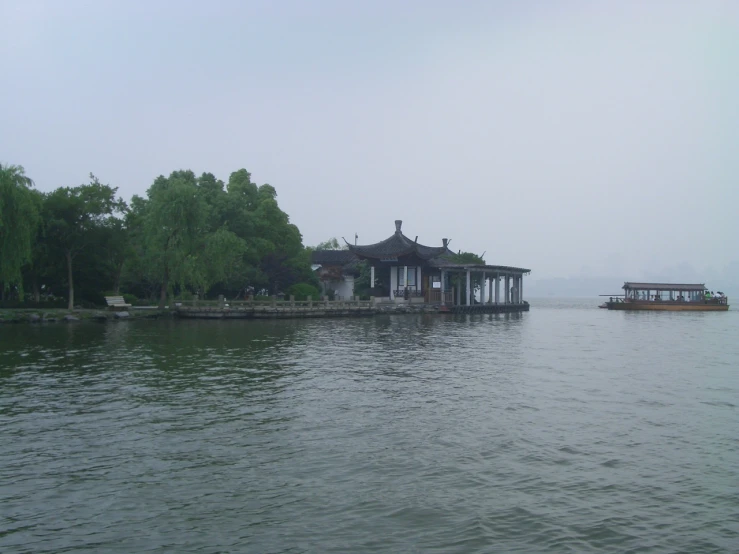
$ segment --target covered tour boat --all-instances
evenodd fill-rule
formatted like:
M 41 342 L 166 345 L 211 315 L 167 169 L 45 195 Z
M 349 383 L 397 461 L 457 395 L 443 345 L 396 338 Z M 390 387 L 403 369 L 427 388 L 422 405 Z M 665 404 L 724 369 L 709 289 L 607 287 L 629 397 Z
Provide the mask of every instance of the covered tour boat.
M 727 298 L 721 291 L 714 293 L 708 290 L 705 284 L 683 284 L 626 282 L 622 288 L 626 292 L 622 295 L 609 296 L 609 301 L 600 306 L 612 310 L 638 310 L 661 311 L 727 311 L 729 307 Z

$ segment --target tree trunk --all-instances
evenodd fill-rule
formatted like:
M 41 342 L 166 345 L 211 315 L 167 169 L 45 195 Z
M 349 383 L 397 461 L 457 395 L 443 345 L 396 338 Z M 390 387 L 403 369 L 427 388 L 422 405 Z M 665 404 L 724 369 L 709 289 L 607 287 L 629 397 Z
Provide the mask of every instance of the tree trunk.
M 69 287 L 68 300 L 68 309 L 71 310 L 74 308 L 74 290 L 73 279 L 72 262 L 72 258 L 71 251 L 67 250 L 66 254 L 68 273 L 68 283 Z
M 115 295 L 119 295 L 120 283 L 121 276 L 124 263 L 122 262 L 118 264 L 114 278 L 114 293 Z
M 167 297 L 168 279 L 168 272 L 169 271 L 165 270 L 163 281 L 161 287 L 160 294 L 159 309 L 164 309 L 166 302 Z

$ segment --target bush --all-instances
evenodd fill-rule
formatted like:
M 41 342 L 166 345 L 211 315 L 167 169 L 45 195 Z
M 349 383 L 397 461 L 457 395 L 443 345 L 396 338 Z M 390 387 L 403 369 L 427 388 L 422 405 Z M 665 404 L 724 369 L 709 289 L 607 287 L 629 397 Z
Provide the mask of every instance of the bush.
M 305 283 L 299 283 L 292 286 L 288 289 L 288 294 L 294 296 L 296 301 L 306 301 L 309 295 L 314 300 L 318 300 L 320 296 L 320 293 L 318 289 L 312 285 Z
M 134 305 L 138 302 L 138 298 L 133 294 L 124 293 L 122 295 L 125 303 L 129 304 Z

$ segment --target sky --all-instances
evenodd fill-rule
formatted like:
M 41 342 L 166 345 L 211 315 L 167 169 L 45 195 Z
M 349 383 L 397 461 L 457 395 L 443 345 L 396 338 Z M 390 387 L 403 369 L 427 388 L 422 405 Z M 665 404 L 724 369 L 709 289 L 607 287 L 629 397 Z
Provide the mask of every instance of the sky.
M 281 1 L 0 0 L 0 68 L 0 163 L 22 165 L 41 191 L 86 183 L 90 172 L 117 189 L 125 200 L 144 194 L 156 177 L 180 169 L 212 173 L 226 182 L 230 173 L 246 167 L 255 182 L 274 185 L 281 207 L 301 230 L 306 246 L 339 236 L 365 245 L 387 238 L 400 218 L 406 235 L 428 245 L 440 245 L 442 237 L 451 238 L 450 248 L 483 254 L 488 264 L 524 266 L 541 278 L 614 275 L 627 281 L 662 272 L 677 280 L 731 270 L 739 281 L 739 191 L 739 0 L 629 1 L 398 1 L 351 2 L 335 0 Z

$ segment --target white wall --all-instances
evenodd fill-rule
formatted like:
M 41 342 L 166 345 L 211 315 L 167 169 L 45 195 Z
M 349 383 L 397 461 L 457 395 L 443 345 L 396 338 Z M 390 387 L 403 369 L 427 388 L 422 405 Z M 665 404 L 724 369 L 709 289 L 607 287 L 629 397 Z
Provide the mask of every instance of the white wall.
M 347 300 L 354 295 L 354 276 L 345 276 L 343 281 L 335 283 L 334 286 L 335 286 L 334 290 L 338 291 L 337 295 L 341 298 L 336 298 L 338 299 Z

